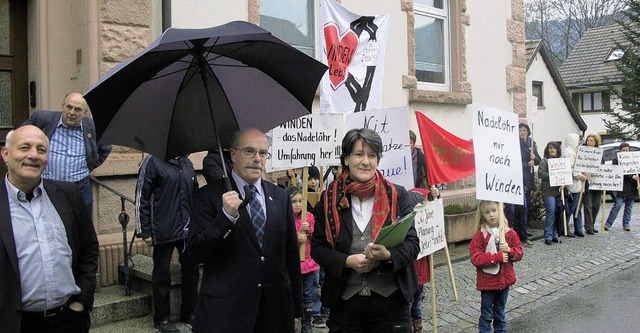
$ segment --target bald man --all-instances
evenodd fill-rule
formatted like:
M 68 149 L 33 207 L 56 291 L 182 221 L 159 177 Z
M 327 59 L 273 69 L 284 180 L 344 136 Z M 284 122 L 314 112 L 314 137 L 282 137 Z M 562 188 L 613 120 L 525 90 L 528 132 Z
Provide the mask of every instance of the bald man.
M 96 141 L 96 133 L 93 119 L 87 117 L 88 107 L 82 94 L 76 92 L 65 95 L 62 104 L 62 112 L 36 110 L 31 117 L 22 125 L 34 125 L 41 129 L 50 140 L 49 164 L 42 175 L 43 178 L 77 183 L 83 199 L 90 212 L 93 201 L 89 176 L 90 172 L 102 164 L 111 152 L 111 145 L 98 145 Z
M 1 155 L 8 168 L 7 176 L 0 181 L 0 279 L 0 315 L 1 331 L 10 333 L 27 332 L 65 332 L 76 333 L 87 332 L 90 324 L 88 311 L 92 309 L 98 264 L 98 242 L 91 218 L 76 186 L 71 183 L 42 179 L 41 175 L 47 166 L 49 141 L 43 132 L 35 126 L 27 125 L 8 133 L 6 139 L 6 146 L 2 148 Z

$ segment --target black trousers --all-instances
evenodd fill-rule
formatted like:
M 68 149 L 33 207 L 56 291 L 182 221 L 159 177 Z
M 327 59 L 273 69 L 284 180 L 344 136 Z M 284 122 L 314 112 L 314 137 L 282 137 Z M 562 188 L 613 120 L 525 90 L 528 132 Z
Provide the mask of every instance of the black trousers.
M 192 314 L 195 308 L 197 296 L 197 289 L 199 277 L 199 271 L 197 263 L 194 259 L 188 252 L 183 253 L 184 245 L 184 241 L 180 241 L 171 243 L 159 245 L 155 245 L 153 249 L 153 258 L 154 266 L 152 274 L 152 282 L 154 313 L 154 322 L 159 322 L 170 319 L 170 298 L 171 278 L 170 263 L 174 248 L 178 249 L 181 268 L 182 282 L 181 286 L 182 292 L 181 315 L 181 319 L 186 319 Z
M 43 315 L 31 314 L 27 312 L 22 312 L 21 327 L 21 333 L 79 333 L 86 332 L 85 323 L 85 318 L 88 313 L 87 310 L 80 312 L 73 311 L 66 306 L 58 313 L 49 317 L 44 317 Z
M 403 297 L 402 292 L 398 289 L 393 294 L 388 297 L 384 297 L 375 293 L 370 296 L 354 296 L 347 300 L 341 300 L 337 307 L 330 309 L 330 316 L 327 324 L 331 333 L 411 333 L 410 303 Z

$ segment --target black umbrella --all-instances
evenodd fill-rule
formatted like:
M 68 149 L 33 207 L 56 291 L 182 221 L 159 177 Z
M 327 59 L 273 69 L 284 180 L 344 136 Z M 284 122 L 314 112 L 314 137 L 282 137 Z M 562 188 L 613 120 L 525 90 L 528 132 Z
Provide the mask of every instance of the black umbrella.
M 219 150 L 230 147 L 232 134 L 239 129 L 254 128 L 265 132 L 287 121 L 310 113 L 317 86 L 327 67 L 272 35 L 267 31 L 251 23 L 236 21 L 221 26 L 203 29 L 169 29 L 140 53 L 118 65 L 103 76 L 85 95 L 96 125 L 97 136 L 100 142 L 132 147 L 164 159 L 198 151 Z

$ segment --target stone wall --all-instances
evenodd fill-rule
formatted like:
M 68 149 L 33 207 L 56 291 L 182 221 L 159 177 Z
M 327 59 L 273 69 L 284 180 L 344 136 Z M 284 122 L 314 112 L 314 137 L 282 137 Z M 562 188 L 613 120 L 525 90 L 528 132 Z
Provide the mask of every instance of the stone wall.
M 507 87 L 507 91 L 512 94 L 512 102 L 513 112 L 517 113 L 522 118 L 526 118 L 527 114 L 526 76 L 526 57 L 525 36 L 524 13 L 524 0 L 511 0 L 511 6 L 512 12 L 511 17 L 507 22 L 507 40 L 512 43 L 512 64 L 508 65 L 506 69 Z

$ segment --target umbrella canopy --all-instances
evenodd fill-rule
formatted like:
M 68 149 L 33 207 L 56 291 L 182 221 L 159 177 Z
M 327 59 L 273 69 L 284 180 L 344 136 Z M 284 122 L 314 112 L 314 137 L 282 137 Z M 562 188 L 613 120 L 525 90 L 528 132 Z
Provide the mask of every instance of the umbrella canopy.
M 193 152 L 230 147 L 232 133 L 239 129 L 254 128 L 265 132 L 287 121 L 310 113 L 317 86 L 327 67 L 272 35 L 267 31 L 251 23 L 236 21 L 221 26 L 203 29 L 169 29 L 140 53 L 115 67 L 103 76 L 84 96 L 93 114 L 98 138 L 101 143 L 118 144 L 147 152 L 161 158 L 169 158 Z

